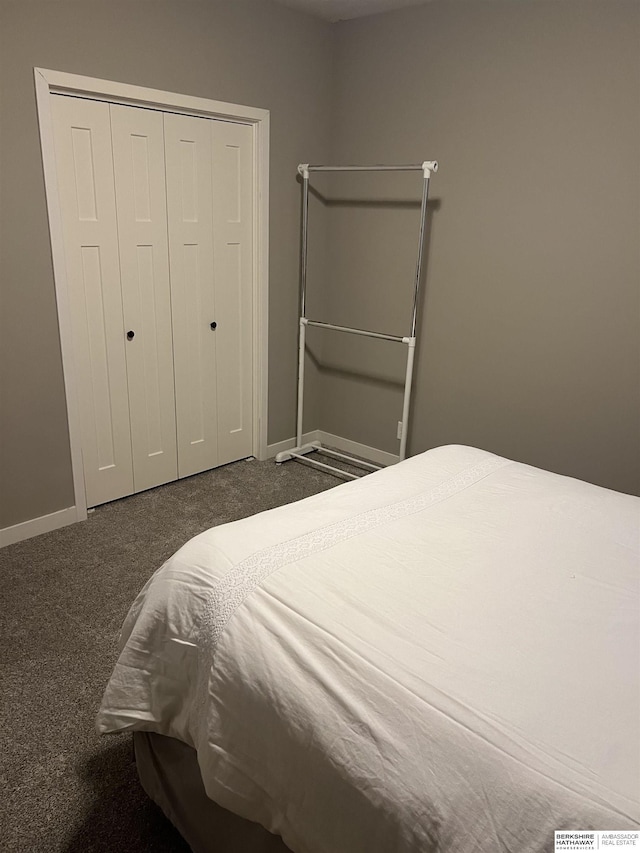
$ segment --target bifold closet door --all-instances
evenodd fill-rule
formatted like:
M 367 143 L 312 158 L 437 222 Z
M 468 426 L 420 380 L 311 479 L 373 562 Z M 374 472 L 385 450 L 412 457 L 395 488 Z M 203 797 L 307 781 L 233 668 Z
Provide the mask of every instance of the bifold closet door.
M 179 477 L 184 477 L 252 454 L 252 229 L 253 225 L 252 194 L 253 168 L 252 134 L 249 126 L 207 119 L 165 113 L 165 144 L 172 308 Z
M 126 341 L 121 290 L 109 105 L 105 103 L 62 96 L 51 96 L 59 193 L 61 211 L 81 428 L 82 451 L 87 503 L 92 506 L 132 493 L 134 489 L 125 345 Z
M 134 484 L 135 492 L 177 479 L 177 457 L 171 305 L 167 229 L 163 115 L 158 111 L 110 104 L 123 307 Z
M 52 97 L 57 167 L 82 431 L 83 464 L 88 507 L 251 455 L 253 446 L 253 135 L 250 126 L 58 95 Z
M 218 449 L 219 465 L 252 455 L 253 431 L 253 213 L 252 197 L 253 177 L 253 134 L 250 126 L 216 120 L 211 122 L 214 232 L 214 261 L 216 308 L 219 320 L 216 335 L 218 359 L 217 381 L 218 417 Z
M 88 506 L 92 506 L 177 479 L 177 462 L 164 155 L 163 114 L 153 111 L 64 96 L 53 96 L 53 106 L 59 188 L 71 306 L 75 362 L 78 372 L 84 472 Z

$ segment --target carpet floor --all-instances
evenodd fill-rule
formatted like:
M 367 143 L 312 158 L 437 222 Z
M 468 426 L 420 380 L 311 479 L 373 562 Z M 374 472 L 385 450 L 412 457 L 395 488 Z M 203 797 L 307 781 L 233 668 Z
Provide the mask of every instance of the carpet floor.
M 271 461 L 245 460 L 99 507 L 86 521 L 0 549 L 1 620 L 0 783 L 0 851 L 34 853 L 45 851 L 125 853 L 181 853 L 189 849 L 158 808 L 149 801 L 138 783 L 129 734 L 99 738 L 94 729 L 95 714 L 116 658 L 116 643 L 120 627 L 132 601 L 151 574 L 184 542 L 205 529 L 309 496 L 340 483 L 333 476 L 294 462 L 278 466 Z

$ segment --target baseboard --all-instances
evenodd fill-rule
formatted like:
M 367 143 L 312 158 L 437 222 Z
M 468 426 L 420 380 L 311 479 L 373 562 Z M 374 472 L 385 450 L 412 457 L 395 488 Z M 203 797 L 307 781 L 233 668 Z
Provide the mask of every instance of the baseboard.
M 360 456 L 371 461 L 385 466 L 395 464 L 400 460 L 398 455 L 384 451 L 338 436 L 328 433 L 322 430 L 315 430 L 304 434 L 302 438 L 302 444 L 318 442 L 356 456 Z M 267 453 L 269 459 L 280 453 L 292 449 L 297 445 L 295 437 L 267 446 Z
M 399 456 L 382 450 L 365 445 L 355 441 L 338 436 L 319 430 L 319 441 L 323 444 L 356 456 L 360 456 L 375 463 L 386 466 L 396 464 L 399 460 Z
M 278 453 L 293 449 L 296 445 L 296 438 L 294 437 L 267 446 L 267 458 L 274 458 Z M 319 429 L 302 434 L 302 444 L 321 441 Z
M 4 547 L 44 533 L 50 532 L 78 521 L 78 514 L 75 506 L 73 506 L 5 528 L 0 530 L 0 547 Z

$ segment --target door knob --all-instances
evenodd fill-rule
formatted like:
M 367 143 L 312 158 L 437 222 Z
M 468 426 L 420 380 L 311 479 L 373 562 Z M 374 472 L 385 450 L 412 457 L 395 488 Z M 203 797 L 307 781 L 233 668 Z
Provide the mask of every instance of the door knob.
M 213 330 L 215 330 L 217 326 L 217 322 L 214 321 L 210 323 L 210 328 Z
M 132 340 L 133 339 L 135 335 L 134 331 L 131 330 L 127 332 L 127 338 L 128 340 Z

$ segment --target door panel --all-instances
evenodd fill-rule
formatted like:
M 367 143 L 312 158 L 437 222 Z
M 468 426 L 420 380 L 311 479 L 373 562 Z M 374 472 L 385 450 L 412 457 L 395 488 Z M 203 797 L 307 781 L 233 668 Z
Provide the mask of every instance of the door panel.
M 127 363 L 129 402 L 135 492 L 177 479 L 177 458 L 171 305 L 168 250 L 163 118 L 161 112 L 118 105 L 110 105 L 125 332 L 134 331 L 134 337 L 125 344 Z
M 253 337 L 252 287 L 253 277 L 252 255 L 253 223 L 252 188 L 253 182 L 253 135 L 251 126 L 234 123 L 211 120 L 212 153 L 214 260 L 217 321 L 216 333 L 219 465 L 251 455 L 253 443 L 252 379 L 253 375 L 252 341 Z
M 173 322 L 176 411 L 178 454 L 178 473 L 181 478 L 218 465 L 217 397 L 216 382 L 216 332 L 210 328 L 215 319 L 211 155 L 210 121 L 206 119 L 170 114 L 164 114 L 166 163 L 168 222 Z
M 134 492 L 122 305 L 109 115 L 109 106 L 105 103 L 53 95 L 51 100 L 54 129 L 58 182 L 70 302 L 74 357 L 77 374 L 86 495 L 89 508 Z

